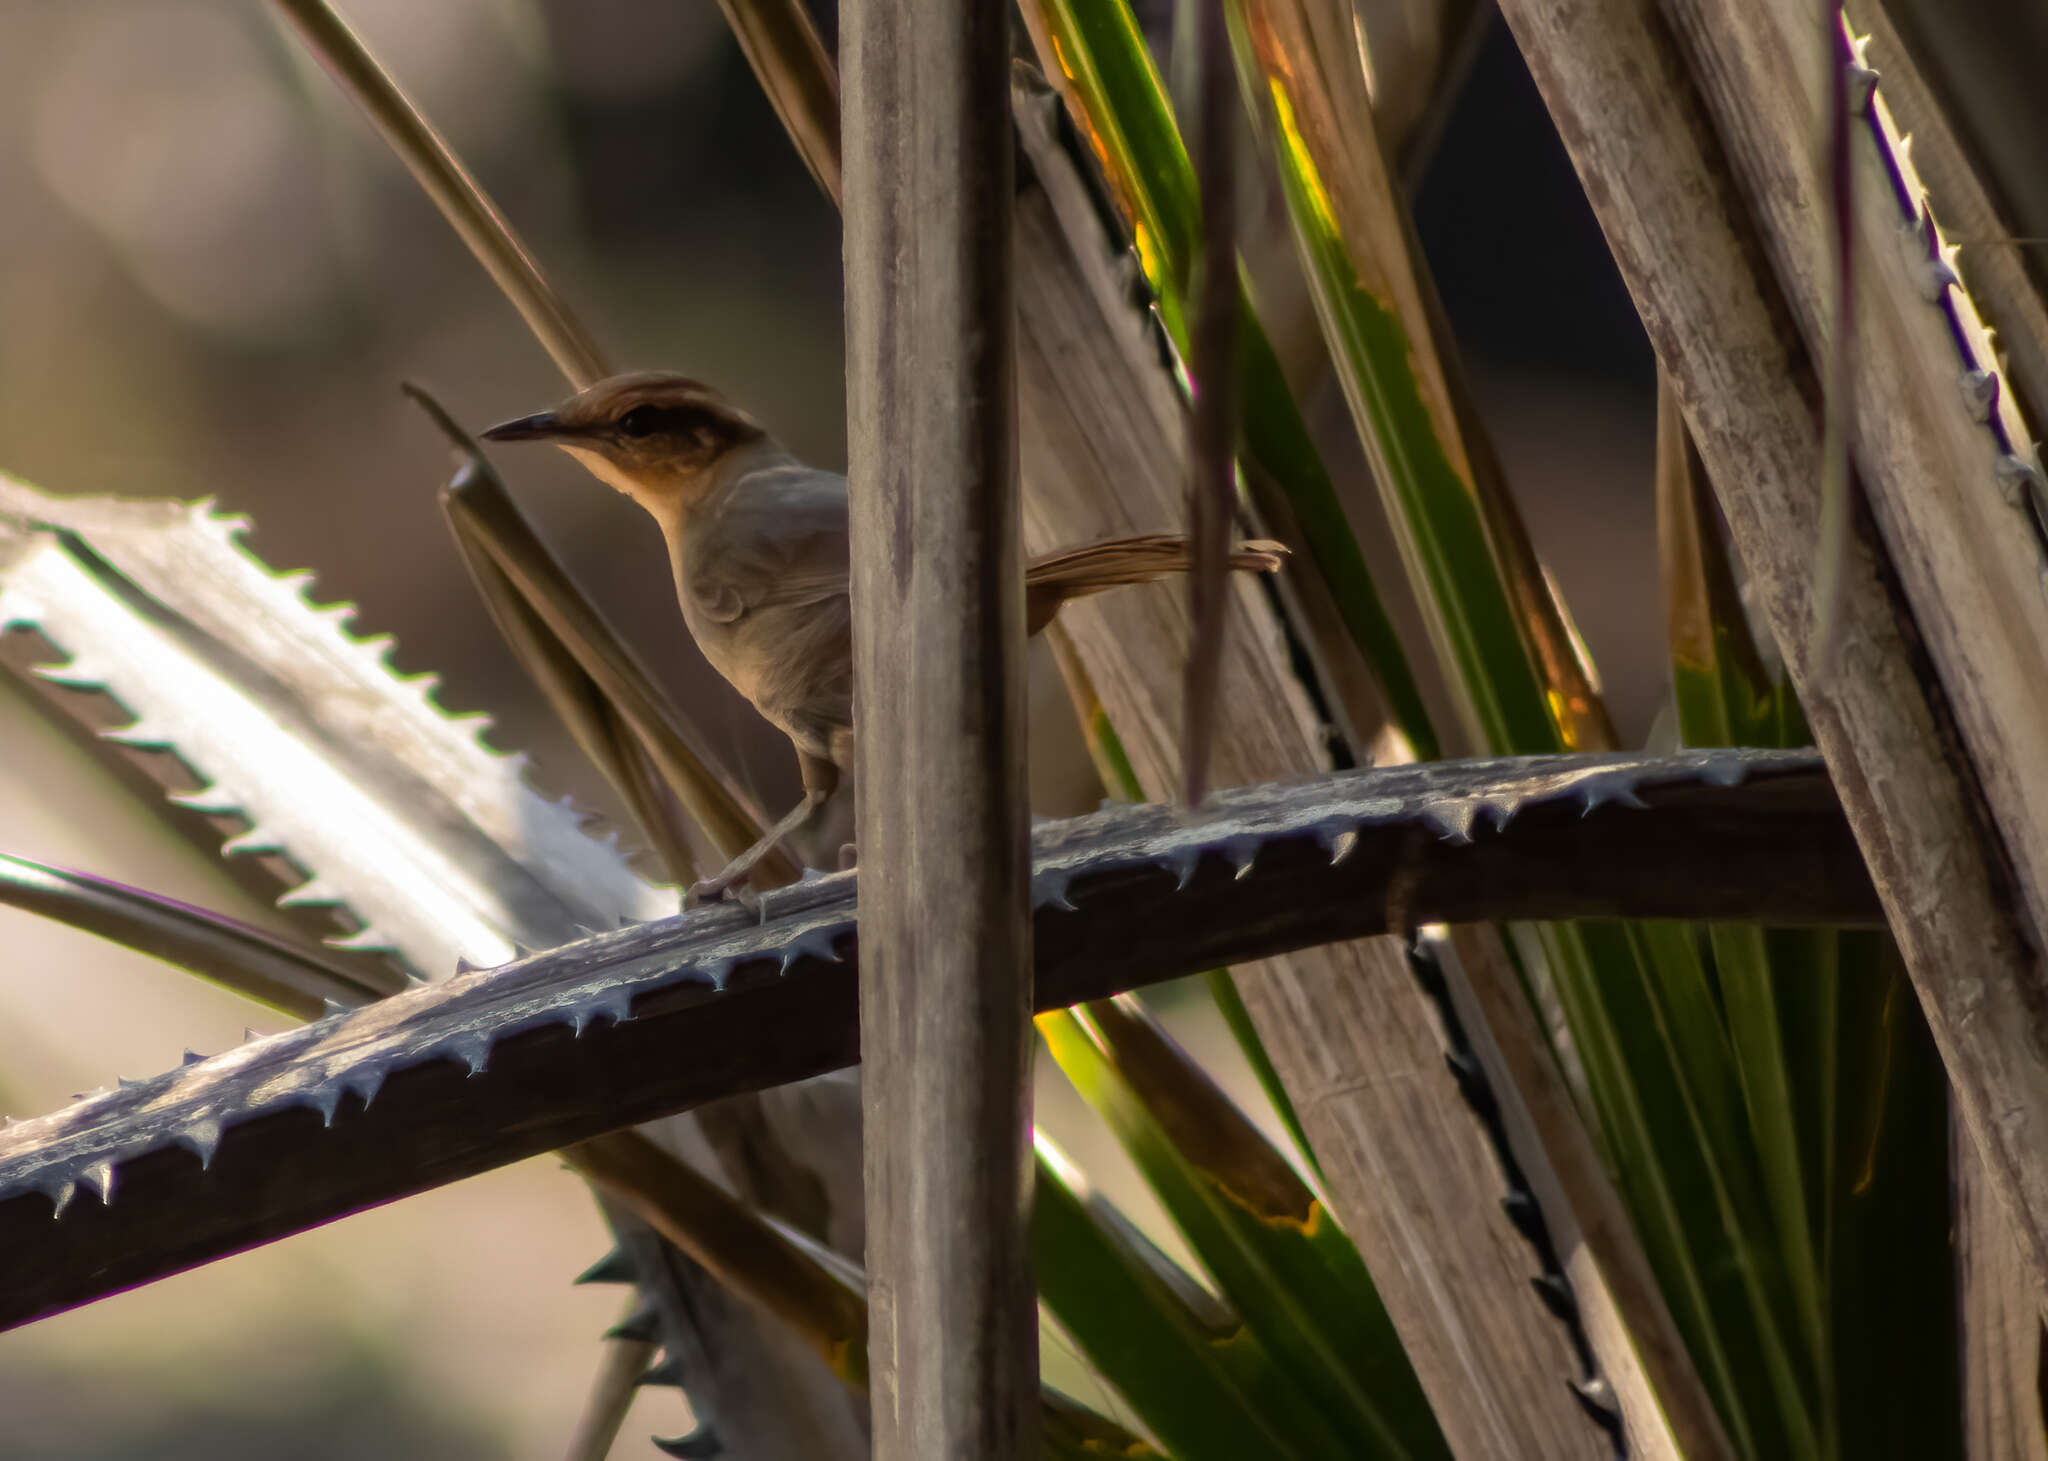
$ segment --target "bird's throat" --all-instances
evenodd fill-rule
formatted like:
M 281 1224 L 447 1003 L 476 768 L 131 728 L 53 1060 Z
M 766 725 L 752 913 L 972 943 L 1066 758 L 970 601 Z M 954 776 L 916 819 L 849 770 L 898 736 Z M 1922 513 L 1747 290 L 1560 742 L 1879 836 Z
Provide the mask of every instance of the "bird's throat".
M 598 449 L 567 441 L 557 443 L 597 478 L 642 505 L 659 520 L 663 515 L 656 505 L 664 494 L 630 476 Z

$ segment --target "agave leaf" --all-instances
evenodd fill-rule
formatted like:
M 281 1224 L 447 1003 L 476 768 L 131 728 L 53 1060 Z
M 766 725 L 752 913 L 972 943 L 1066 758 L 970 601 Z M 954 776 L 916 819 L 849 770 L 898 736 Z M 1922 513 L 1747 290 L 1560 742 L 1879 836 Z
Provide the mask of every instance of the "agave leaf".
M 180 805 L 247 819 L 250 830 L 226 844 L 227 853 L 273 853 L 311 877 L 282 901 L 343 906 L 363 927 L 348 946 L 385 949 L 419 972 L 444 973 L 460 961 L 481 967 L 506 962 L 522 947 L 548 946 L 665 911 L 661 895 L 632 872 L 616 849 L 585 835 L 583 813 L 539 796 L 524 783 L 525 758 L 492 751 L 478 739 L 483 717 L 451 718 L 432 701 L 432 677 L 399 678 L 388 666 L 389 640 L 349 638 L 347 606 L 315 606 L 305 597 L 308 575 L 275 575 L 239 545 L 247 520 L 215 514 L 210 505 L 53 498 L 0 476 L 0 626 L 30 628 L 72 659 L 41 674 L 107 695 L 136 719 L 115 738 L 173 751 L 203 788 L 177 794 Z
M 1312 293 L 1349 403 L 1397 532 L 1441 662 L 1450 670 L 1468 744 L 1502 750 L 1544 751 L 1569 745 L 1549 707 L 1567 708 L 1567 693 L 1540 682 L 1529 635 L 1504 578 L 1426 309 L 1399 202 L 1382 156 L 1348 15 L 1338 35 L 1335 16 L 1305 0 L 1252 1 L 1231 6 L 1245 89 L 1269 131 Z
M 1724 1331 L 1738 1334 L 1746 1321 L 1754 1348 L 1743 1351 L 1747 1363 L 1760 1369 L 1794 1446 L 1814 1447 L 1823 1424 L 1822 1373 L 1813 1274 L 1798 1275 L 1799 1246 L 1785 1247 L 1770 1200 L 1766 1157 L 1758 1148 L 1729 1031 L 1723 1023 L 1697 931 L 1673 924 L 1643 924 L 1631 928 L 1651 976 L 1645 986 L 1698 1155 L 1711 1197 L 1685 1213 L 1695 1250 L 1710 1258 L 1725 1253 L 1715 1265 L 1715 1289 L 1722 1294 Z
M 21 1321 L 368 1205 L 722 1096 L 851 1064 L 858 1055 L 852 995 L 858 926 L 854 875 L 842 873 L 763 894 L 764 921 L 730 904 L 612 932 L 484 974 L 422 986 L 355 1013 L 328 1018 L 0 1131 L 0 1324 Z M 1569 758 L 1353 772 L 1317 783 L 1219 791 L 1218 820 L 1189 827 L 1167 807 L 1124 807 L 1034 829 L 1037 999 L 1055 1008 L 1215 964 L 1384 930 L 1392 875 L 1419 874 L 1407 908 L 1423 921 L 1485 917 L 1511 896 L 1522 915 L 1576 914 L 1629 899 L 1639 878 L 1665 915 L 1874 917 L 1870 884 L 1811 888 L 1799 867 L 1819 849 L 1847 875 L 1862 871 L 1817 757 L 1803 753 L 1719 752 L 1672 758 Z M 120 1200 L 96 1206 L 82 1228 L 51 1222 L 48 1197 L 119 1177 Z M 1460 844 L 1442 838 L 1445 825 L 1474 827 L 1481 811 L 1512 813 L 1509 827 Z M 223 1161 L 210 1172 L 171 1158 L 179 1146 L 221 1144 Z M 1621 789 L 1643 805 L 1583 813 L 1588 798 Z M 1519 868 L 1513 889 L 1481 873 L 1490 866 Z M 1726 867 L 1751 881 L 1717 882 Z
M 868 1370 L 866 1297 L 859 1286 L 843 1270 L 735 1199 L 710 1180 L 636 1132 L 617 1132 L 578 1144 L 563 1153 L 571 1166 L 602 1185 L 733 1291 L 765 1307 L 811 1346 L 831 1371 L 856 1392 L 865 1390 Z
M 356 1007 L 389 992 L 347 967 L 319 958 L 292 942 L 228 917 L 107 879 L 0 853 L 0 903 L 49 917 L 162 960 L 303 1020 L 321 1017 L 329 1005 Z
M 139 720 L 123 737 L 170 749 L 205 789 L 179 799 L 204 811 L 246 817 L 252 831 L 226 844 L 228 853 L 266 852 L 266 868 L 295 868 L 311 880 L 286 892 L 284 901 L 332 904 L 364 926 L 349 947 L 376 946 L 419 972 L 502 965 L 527 948 L 567 944 L 591 931 L 662 916 L 675 901 L 635 875 L 615 846 L 585 836 L 582 813 L 539 796 L 524 783 L 525 758 L 496 754 L 477 739 L 481 718 L 450 719 L 429 698 L 430 678 L 398 679 L 387 666 L 388 640 L 354 641 L 342 631 L 349 611 L 308 604 L 304 575 L 277 577 L 238 545 L 243 520 L 217 517 L 208 506 L 52 499 L 0 477 L 0 625 L 27 625 L 74 660 L 54 670 L 63 681 L 102 691 Z M 205 1120 L 186 1129 L 205 1148 L 218 1132 Z M 745 1310 L 733 1322 L 749 1328 L 762 1322 Z M 727 1406 L 728 1433 L 744 1431 Z
M 1066 1076 L 1109 1123 L 1232 1308 L 1356 1453 L 1392 1457 L 1449 1456 L 1428 1405 L 1358 1253 L 1320 1200 L 1207 1076 L 1152 1022 L 1134 998 L 1126 996 L 1039 1018 L 1039 1028 Z
M 73 659 L 46 672 L 65 683 L 100 692 L 138 721 L 117 737 L 172 752 L 145 769 L 202 790 L 178 795 L 183 805 L 252 824 L 225 848 L 231 854 L 263 853 L 264 869 L 287 875 L 286 903 L 330 904 L 362 926 L 350 947 L 377 946 L 411 969 L 436 972 L 508 962 L 523 948 L 567 943 L 592 930 L 655 917 L 673 904 L 632 873 L 615 847 L 587 838 L 575 808 L 539 797 L 523 782 L 524 759 L 495 753 L 477 739 L 481 718 L 451 720 L 430 699 L 430 678 L 398 679 L 386 664 L 389 640 L 355 641 L 343 633 L 349 610 L 306 602 L 306 575 L 276 576 L 239 547 L 243 520 L 219 517 L 206 505 L 57 500 L 0 478 L 0 625 L 27 627 Z M 200 1114 L 170 1138 L 207 1159 L 221 1138 L 222 1123 Z M 313 1100 L 314 1110 L 332 1114 L 340 1087 Z M 45 1189 L 62 1198 L 78 1178 Z
M 1818 1373 L 1797 1308 L 1792 1300 L 1755 1145 L 1745 1122 L 1732 1057 L 1698 945 L 1690 930 L 1669 924 L 1588 924 L 1539 930 L 1615 1171 L 1681 1332 L 1738 1452 L 1810 1454 L 1818 1436 Z
M 1778 945 L 1786 964 L 1777 968 L 1764 931 L 1752 925 L 1715 925 L 1710 931 L 1717 985 L 1725 1013 L 1730 1058 L 1742 1088 L 1776 1225 L 1777 1241 L 1814 1365 L 1824 1367 L 1827 1348 L 1820 1266 L 1809 1207 L 1808 1160 L 1825 1167 L 1825 1148 L 1810 1143 L 1802 1154 L 1801 1119 L 1824 1119 L 1831 1106 L 1832 1031 L 1825 1026 L 1835 980 L 1833 935 L 1818 932 Z M 1720 548 L 1697 459 L 1668 380 L 1660 377 L 1656 479 L 1664 582 L 1669 614 L 1675 700 L 1682 744 L 1774 744 L 1778 725 L 1776 706 L 1790 697 L 1789 687 L 1771 682 L 1754 645 L 1729 566 Z M 1802 1056 L 1814 1058 L 1809 1087 L 1796 1098 L 1794 1068 Z M 1788 1023 L 1804 1025 L 1810 1042 L 1803 1052 L 1787 1048 Z M 1795 1003 L 1809 1015 L 1805 1021 L 1783 1005 Z
M 1490 602 L 1497 579 L 1506 596 L 1505 618 L 1519 631 L 1566 749 L 1605 749 L 1617 744 L 1598 689 L 1539 562 L 1470 395 L 1401 193 L 1391 176 L 1364 71 L 1351 8 L 1326 0 L 1230 0 L 1247 100 L 1266 124 L 1316 307 L 1342 384 L 1418 588 L 1445 664 L 1461 663 L 1444 649 L 1474 635 L 1501 641 L 1483 646 L 1495 674 L 1513 669 L 1514 642 L 1500 628 L 1501 606 Z M 1495 724 L 1474 743 L 1505 747 Z

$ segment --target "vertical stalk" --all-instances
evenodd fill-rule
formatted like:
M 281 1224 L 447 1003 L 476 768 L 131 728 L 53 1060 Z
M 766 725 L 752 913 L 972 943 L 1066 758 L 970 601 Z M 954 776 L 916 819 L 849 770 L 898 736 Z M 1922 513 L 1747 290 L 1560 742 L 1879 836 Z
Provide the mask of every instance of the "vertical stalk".
M 1222 0 L 1199 0 L 1197 27 L 1200 95 L 1195 154 L 1203 229 L 1195 276 L 1187 291 L 1196 303 L 1192 334 L 1196 392 L 1190 422 L 1188 513 L 1193 562 L 1188 584 L 1193 630 L 1183 685 L 1183 797 L 1188 808 L 1198 807 L 1204 795 L 1227 622 L 1223 599 L 1230 590 L 1229 539 L 1235 517 L 1239 330 L 1236 198 L 1236 103 L 1232 56 Z
M 1004 1461 L 1036 1454 L 1037 1323 L 1028 1257 L 1027 1092 L 1031 960 L 1027 917 L 1021 512 L 1016 463 L 1010 225 L 1012 181 L 1007 7 L 858 0 L 845 9 L 842 36 L 848 399 L 863 962 L 861 974 L 874 1454 L 904 1461 L 972 1456 Z

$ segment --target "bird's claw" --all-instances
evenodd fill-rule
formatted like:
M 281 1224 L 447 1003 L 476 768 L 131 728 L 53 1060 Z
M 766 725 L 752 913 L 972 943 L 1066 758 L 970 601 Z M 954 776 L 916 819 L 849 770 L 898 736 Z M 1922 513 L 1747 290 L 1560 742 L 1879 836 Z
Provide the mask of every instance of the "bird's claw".
M 745 884 L 744 878 L 734 878 L 722 875 L 699 880 L 685 892 L 682 908 L 687 912 L 710 903 L 730 901 L 745 909 L 759 919 L 764 911 L 761 897 Z

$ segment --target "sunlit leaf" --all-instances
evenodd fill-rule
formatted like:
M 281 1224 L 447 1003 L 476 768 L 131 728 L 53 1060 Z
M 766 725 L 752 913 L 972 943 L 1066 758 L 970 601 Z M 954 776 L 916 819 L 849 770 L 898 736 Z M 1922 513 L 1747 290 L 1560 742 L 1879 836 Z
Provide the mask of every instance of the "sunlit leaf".
M 1239 1461 L 1248 1455 L 1284 1461 L 1347 1454 L 1342 1439 L 1314 1416 L 1303 1395 L 1235 1315 L 1180 1270 L 1088 1186 L 1085 1178 L 1042 1135 L 1039 1139 L 1033 1228 L 1041 1297 L 1048 1309 L 1177 1461 Z
M 1158 297 L 1161 318 L 1185 358 L 1191 349 L 1188 289 L 1200 230 L 1195 177 L 1164 91 L 1126 3 L 1026 0 L 1021 9 L 1040 52 L 1123 206 L 1139 259 Z M 1331 590 L 1346 625 L 1371 668 L 1395 723 L 1424 760 L 1441 755 L 1438 738 L 1325 467 L 1247 294 L 1240 288 L 1245 467 L 1249 480 L 1277 484 L 1297 518 L 1310 553 Z
M 1357 1453 L 1393 1457 L 1447 1456 L 1431 1411 L 1357 1251 L 1321 1201 L 1220 1089 L 1128 997 L 1040 1017 L 1039 1026 L 1064 1073 L 1112 1128 L 1227 1301 Z

